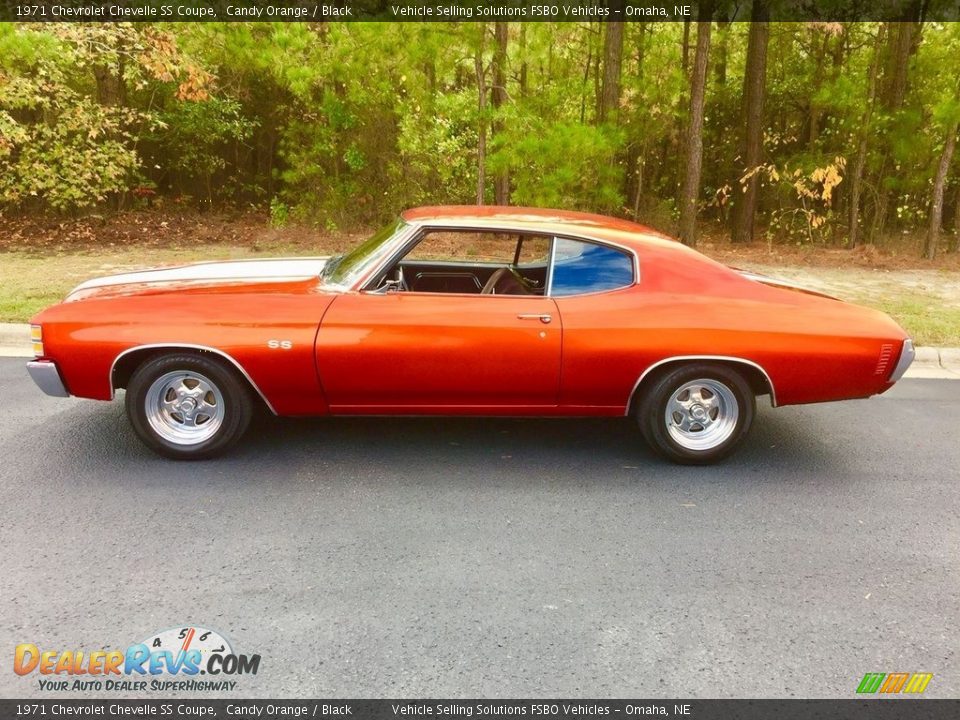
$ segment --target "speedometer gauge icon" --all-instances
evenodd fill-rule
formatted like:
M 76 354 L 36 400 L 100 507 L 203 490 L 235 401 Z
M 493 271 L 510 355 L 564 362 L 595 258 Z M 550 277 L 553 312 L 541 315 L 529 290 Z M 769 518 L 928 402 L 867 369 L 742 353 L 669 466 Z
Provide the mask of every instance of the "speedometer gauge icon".
M 210 656 L 214 654 L 227 655 L 233 655 L 232 646 L 226 638 L 217 631 L 198 626 L 187 626 L 167 629 L 157 633 L 142 641 L 152 652 L 167 651 L 171 652 L 173 657 L 179 657 L 189 651 L 200 651 L 200 658 L 199 667 L 207 667 Z M 200 672 L 205 675 L 205 670 Z

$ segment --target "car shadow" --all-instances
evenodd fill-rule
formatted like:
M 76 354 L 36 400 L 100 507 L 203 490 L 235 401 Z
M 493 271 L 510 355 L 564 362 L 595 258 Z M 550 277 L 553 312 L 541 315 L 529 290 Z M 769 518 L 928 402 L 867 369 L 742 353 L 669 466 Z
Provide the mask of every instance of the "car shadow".
M 57 462 L 79 470 L 95 470 L 98 474 L 118 472 L 129 484 L 141 467 L 164 463 L 169 478 L 209 473 L 278 478 L 291 469 L 313 468 L 341 474 L 386 473 L 395 470 L 407 477 L 464 473 L 522 477 L 569 476 L 592 482 L 625 476 L 659 483 L 671 477 L 700 478 L 705 482 L 721 482 L 733 476 L 774 477 L 796 469 L 836 472 L 844 467 L 843 451 L 822 441 L 823 431 L 810 419 L 782 409 L 759 408 L 754 427 L 737 453 L 720 464 L 703 467 L 677 466 L 658 457 L 645 445 L 633 421 L 625 418 L 544 419 L 540 418 L 387 417 L 348 417 L 297 419 L 257 416 L 241 443 L 219 459 L 196 462 L 175 462 L 158 457 L 141 444 L 128 424 L 120 403 L 106 404 L 84 403 L 48 422 L 41 437 L 45 446 L 33 449 L 42 456 L 54 448 Z

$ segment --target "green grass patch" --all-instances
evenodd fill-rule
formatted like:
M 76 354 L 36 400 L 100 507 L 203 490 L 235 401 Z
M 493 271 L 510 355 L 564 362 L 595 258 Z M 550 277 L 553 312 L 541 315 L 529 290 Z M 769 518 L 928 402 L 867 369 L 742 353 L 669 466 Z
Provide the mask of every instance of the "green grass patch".
M 946 347 L 960 347 L 960 307 L 945 307 L 935 298 L 911 297 L 889 296 L 859 299 L 860 304 L 868 305 L 887 313 L 903 327 L 918 345 Z

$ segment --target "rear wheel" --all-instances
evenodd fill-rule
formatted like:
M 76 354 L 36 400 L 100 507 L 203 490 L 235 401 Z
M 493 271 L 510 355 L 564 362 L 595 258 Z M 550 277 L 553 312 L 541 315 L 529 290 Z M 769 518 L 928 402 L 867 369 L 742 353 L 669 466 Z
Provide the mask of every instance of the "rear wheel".
M 708 364 L 688 364 L 669 369 L 653 381 L 637 405 L 637 418 L 642 434 L 650 446 L 663 457 L 681 464 L 710 464 L 725 458 L 735 450 L 751 427 L 755 411 L 755 397 L 747 381 L 735 371 L 725 366 Z
M 197 355 L 184 354 L 162 356 L 149 361 L 136 370 L 128 384 L 126 396 L 126 411 L 137 434 L 146 445 L 159 454 L 174 459 L 205 459 L 222 453 L 239 439 L 247 429 L 253 412 L 253 405 L 247 388 L 232 370 L 217 360 Z

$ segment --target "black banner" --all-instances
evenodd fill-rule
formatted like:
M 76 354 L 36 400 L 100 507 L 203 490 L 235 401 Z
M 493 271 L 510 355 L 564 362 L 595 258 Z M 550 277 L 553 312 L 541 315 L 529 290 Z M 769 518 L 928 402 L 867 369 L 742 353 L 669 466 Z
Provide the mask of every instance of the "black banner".
M 724 21 L 748 21 L 751 15 L 751 0 L 571 0 L 356 0 L 329 0 L 318 2 L 294 0 L 200 0 L 193 2 L 159 0 L 0 0 L 0 21 L 35 22 L 93 21 L 110 22 L 299 21 L 322 22 L 378 21 L 423 22 L 504 20 L 526 22 L 565 21 L 686 21 L 702 19 L 699 5 L 703 4 L 707 16 Z M 770 21 L 960 21 L 960 0 L 756 0 L 764 2 Z
M 266 699 L 254 700 L 0 700 L 0 719 L 65 717 L 80 718 L 259 718 L 263 720 L 277 718 L 361 718 L 365 720 L 435 718 L 685 718 L 694 720 L 786 720 L 842 718 L 846 720 L 909 720 L 916 717 L 931 720 L 953 720 L 960 716 L 960 700 L 931 700 L 898 698 L 861 700 L 491 700 L 315 700 Z

